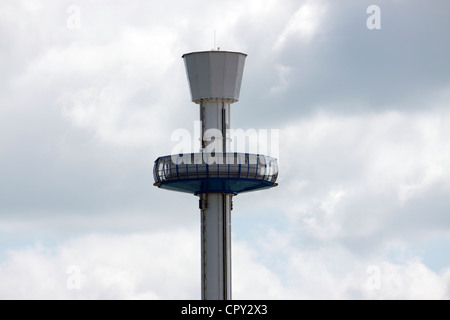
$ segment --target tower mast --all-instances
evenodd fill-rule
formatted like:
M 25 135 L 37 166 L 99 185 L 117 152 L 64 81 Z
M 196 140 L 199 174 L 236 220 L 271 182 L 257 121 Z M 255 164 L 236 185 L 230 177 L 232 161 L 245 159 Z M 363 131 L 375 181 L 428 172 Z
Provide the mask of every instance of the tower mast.
M 238 101 L 239 97 L 245 59 L 247 55 L 239 52 L 219 51 L 208 51 L 183 54 L 191 95 L 192 101 L 199 105 L 202 128 L 201 148 L 198 153 L 190 153 L 160 157 L 155 161 L 154 170 L 155 186 L 170 190 L 193 193 L 199 197 L 201 216 L 201 297 L 205 300 L 231 300 L 231 219 L 232 197 L 240 193 L 275 187 L 278 173 L 277 160 L 266 155 L 230 152 L 230 105 Z

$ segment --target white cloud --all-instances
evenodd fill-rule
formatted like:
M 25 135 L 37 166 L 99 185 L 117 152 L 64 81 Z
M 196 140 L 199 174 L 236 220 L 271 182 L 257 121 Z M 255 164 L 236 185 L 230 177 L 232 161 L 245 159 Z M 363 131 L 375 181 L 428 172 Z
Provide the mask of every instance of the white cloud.
M 291 68 L 283 65 L 278 64 L 275 67 L 278 77 L 278 83 L 274 86 L 270 88 L 270 93 L 275 94 L 280 94 L 284 92 L 287 88 L 289 85 L 289 80 L 288 80 L 290 72 L 292 71 Z
M 279 35 L 277 40 L 274 46 L 274 50 L 279 50 L 288 41 L 303 41 L 308 42 L 314 37 L 321 23 L 325 16 L 327 9 L 327 5 L 322 2 L 312 1 L 306 1 L 301 4 L 297 11 L 291 16 L 283 31 Z
M 449 266 L 445 245 L 427 247 L 423 242 L 449 239 L 448 196 L 450 189 L 449 147 L 448 74 L 444 64 L 448 43 L 440 42 L 449 20 L 432 14 L 445 11 L 442 3 L 424 10 L 417 4 L 381 4 L 383 33 L 370 33 L 365 26 L 366 8 L 349 2 L 275 1 L 179 2 L 175 5 L 132 0 L 125 6 L 104 1 L 78 1 L 81 12 L 80 29 L 67 29 L 68 4 L 56 0 L 43 6 L 35 1 L 5 1 L 1 2 L 0 103 L 0 189 L 1 233 L 0 296 L 6 298 L 170 298 L 199 297 L 198 232 L 163 228 L 191 225 L 186 211 L 198 212 L 195 197 L 170 194 L 152 187 L 151 167 L 154 157 L 170 151 L 170 132 L 180 127 L 192 129 L 192 120 L 198 120 L 198 107 L 190 102 L 181 53 L 211 49 L 215 28 L 221 49 L 248 52 L 244 93 L 235 114 L 242 123 L 276 123 L 281 129 L 279 187 L 264 192 L 236 197 L 235 210 L 242 224 L 233 230 L 246 230 L 233 245 L 235 298 L 448 298 Z M 80 266 L 82 290 L 67 290 L 68 266 Z M 380 288 L 367 288 L 368 266 L 380 271 Z M 403 19 L 419 16 L 431 24 L 414 25 Z M 61 244 L 24 247 L 42 240 Z M 120 236 L 99 235 L 97 231 L 120 232 Z M 442 261 L 431 267 L 429 257 L 441 257 Z
M 281 130 L 280 156 L 282 160 L 279 176 L 279 186 L 269 192 L 278 201 L 274 205 L 263 199 L 265 195 L 254 195 L 272 209 L 273 214 L 284 213 L 302 240 L 308 243 L 331 242 L 341 243 L 354 253 L 363 255 L 375 253 L 385 255 L 400 242 L 410 246 L 410 250 L 420 256 L 420 250 L 413 242 L 439 235 L 447 237 L 450 220 L 447 213 L 449 209 L 447 198 L 450 191 L 450 170 L 446 164 L 450 162 L 450 151 L 447 140 L 450 124 L 447 110 L 438 108 L 419 112 L 390 112 L 340 116 L 329 113 L 321 113 L 300 121 L 295 121 Z
M 107 235 L 94 234 L 75 238 L 52 249 L 39 246 L 9 251 L 7 258 L 0 264 L 0 298 L 5 299 L 200 299 L 200 251 L 198 230 L 172 229 L 149 234 Z M 437 273 L 429 269 L 419 261 L 413 259 L 401 264 L 380 261 L 375 265 L 354 256 L 344 249 L 334 245 L 316 250 L 301 250 L 284 235 L 278 235 L 288 241 L 280 251 L 278 247 L 279 241 L 274 243 L 266 242 L 264 248 L 240 241 L 233 244 L 233 299 L 350 299 L 354 298 L 381 299 L 449 299 L 450 268 Z M 371 277 L 379 277 L 379 285 L 370 285 L 371 281 Z M 270 257 L 273 263 L 268 266 L 263 260 Z M 372 272 L 374 265 L 377 273 Z
M 374 299 L 411 299 L 415 300 L 420 299 L 450 299 L 450 293 L 448 289 L 449 283 L 449 279 L 448 275 L 450 268 L 439 273 L 436 273 L 427 268 L 424 264 L 416 260 L 411 260 L 404 264 L 398 265 L 392 263 L 384 262 L 380 264 L 380 286 L 377 288 L 367 288 L 365 293 L 367 298 Z
M 170 114 L 166 104 L 177 107 L 180 102 L 179 90 L 173 92 L 173 86 L 185 86 L 185 80 L 182 76 L 183 69 L 180 56 L 178 62 L 181 68 L 176 68 L 174 51 L 176 38 L 170 30 L 162 28 L 149 29 L 128 27 L 122 30 L 113 41 L 106 44 L 92 44 L 85 40 L 65 47 L 53 46 L 37 57 L 26 71 L 12 83 L 16 86 L 33 90 L 36 83 L 46 91 L 53 87 L 55 98 L 60 107 L 62 115 L 76 126 L 94 131 L 101 141 L 112 144 L 141 146 L 158 143 L 159 136 L 154 132 L 162 133 L 165 129 L 164 124 L 170 120 Z M 141 99 L 146 98 L 145 105 Z M 160 47 L 155 49 L 155 44 Z
M 321 114 L 295 123 L 281 130 L 282 138 L 281 153 L 289 151 L 289 156 L 284 156 L 284 160 L 289 159 L 279 173 L 289 183 L 294 177 L 303 181 L 303 189 L 319 180 L 329 187 L 342 185 L 346 188 L 365 188 L 375 194 L 392 194 L 401 204 L 409 200 L 405 197 L 404 190 L 406 186 L 415 186 L 415 193 L 409 194 L 410 198 L 416 197 L 436 183 L 441 183 L 445 187 L 449 187 L 450 171 L 446 164 L 450 159 L 450 151 L 446 146 L 449 127 L 447 110 L 411 113 L 390 112 L 353 116 L 338 116 L 334 114 Z M 306 166 L 310 166 L 308 171 Z
M 195 299 L 199 290 L 199 272 L 198 245 L 197 234 L 187 230 L 158 232 L 153 234 L 137 234 L 124 236 L 104 235 L 92 235 L 76 238 L 60 245 L 52 250 L 39 246 L 9 252 L 7 257 L 0 266 L 0 277 L 1 283 L 0 296 L 4 299 Z M 68 286 L 67 282 L 74 276 L 80 276 L 79 287 Z M 80 273 L 74 273 L 70 266 L 77 266 Z

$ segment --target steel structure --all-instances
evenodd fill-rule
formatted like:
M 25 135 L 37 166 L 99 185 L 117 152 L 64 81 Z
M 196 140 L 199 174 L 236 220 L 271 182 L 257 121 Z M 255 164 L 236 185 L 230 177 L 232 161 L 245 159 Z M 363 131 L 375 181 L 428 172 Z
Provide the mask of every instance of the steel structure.
M 230 152 L 230 105 L 238 101 L 239 97 L 245 59 L 247 55 L 239 52 L 219 51 L 206 51 L 183 54 L 192 100 L 200 106 L 200 118 L 202 125 L 200 153 L 186 153 L 159 157 L 154 163 L 154 185 L 164 189 L 189 193 L 199 196 L 199 205 L 201 212 L 201 277 L 202 299 L 213 300 L 231 300 L 231 221 L 232 197 L 240 193 L 270 188 L 277 185 L 278 166 L 276 159 L 265 155 Z

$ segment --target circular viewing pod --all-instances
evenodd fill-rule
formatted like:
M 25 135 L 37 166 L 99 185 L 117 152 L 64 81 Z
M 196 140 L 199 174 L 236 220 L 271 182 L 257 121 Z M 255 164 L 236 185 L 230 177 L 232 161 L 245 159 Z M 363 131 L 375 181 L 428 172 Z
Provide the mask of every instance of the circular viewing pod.
M 265 155 L 242 153 L 188 153 L 159 157 L 155 162 L 153 172 L 155 181 L 154 185 L 160 188 L 194 194 L 209 193 L 227 193 L 236 195 L 240 193 L 270 188 L 276 186 L 276 181 L 278 174 L 278 165 L 276 159 Z

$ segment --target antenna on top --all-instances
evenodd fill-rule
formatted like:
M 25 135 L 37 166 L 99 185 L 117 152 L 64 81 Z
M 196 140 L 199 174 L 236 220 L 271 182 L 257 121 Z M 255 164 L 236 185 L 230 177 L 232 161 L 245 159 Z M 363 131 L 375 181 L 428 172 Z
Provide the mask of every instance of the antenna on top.
M 220 51 L 220 47 L 216 47 L 216 31 L 214 28 L 214 43 L 212 51 L 213 49 L 213 51 L 216 50 Z

